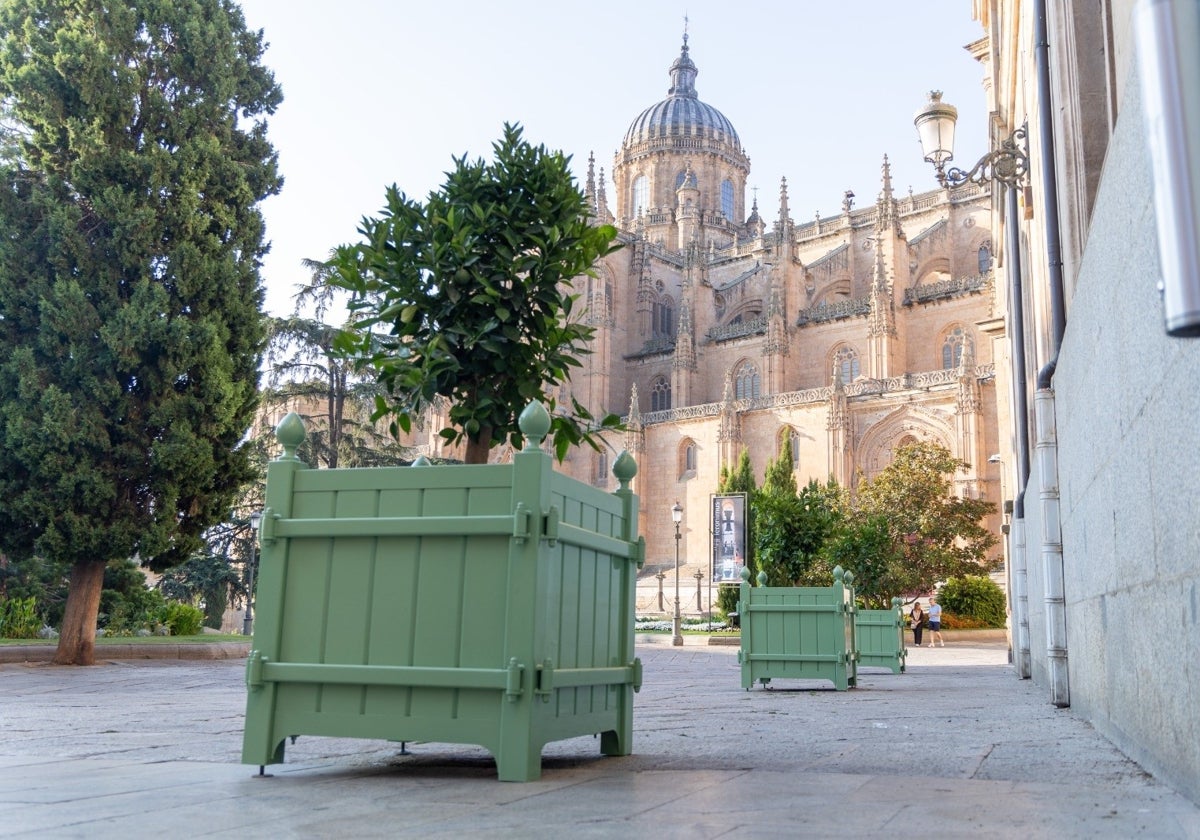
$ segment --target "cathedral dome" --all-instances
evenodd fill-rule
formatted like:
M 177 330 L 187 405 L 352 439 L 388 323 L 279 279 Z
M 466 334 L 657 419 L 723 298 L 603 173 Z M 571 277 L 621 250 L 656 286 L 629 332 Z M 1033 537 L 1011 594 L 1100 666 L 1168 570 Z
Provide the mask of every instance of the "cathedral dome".
M 631 124 L 624 138 L 625 149 L 645 143 L 661 142 L 661 138 L 700 137 L 722 142 L 741 152 L 740 140 L 731 122 L 717 109 L 699 99 L 694 84 L 698 69 L 690 57 L 685 34 L 681 53 L 669 69 L 672 81 L 667 98 L 644 110 Z

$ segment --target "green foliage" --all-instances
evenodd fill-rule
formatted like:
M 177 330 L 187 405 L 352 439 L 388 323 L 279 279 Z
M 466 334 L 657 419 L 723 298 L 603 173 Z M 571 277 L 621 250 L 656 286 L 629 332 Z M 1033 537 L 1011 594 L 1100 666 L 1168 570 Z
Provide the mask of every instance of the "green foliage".
M 798 490 L 794 473 L 794 463 L 789 435 L 784 437 L 780 453 L 776 459 L 768 462 L 765 473 L 762 493 L 780 496 L 797 496 Z
M 62 564 L 52 562 L 36 556 L 18 560 L 0 555 L 0 598 L 5 597 L 13 599 L 31 598 L 35 600 L 44 623 L 54 627 L 61 623 L 67 592 L 69 569 Z
M 726 466 L 722 466 L 719 481 L 718 492 L 723 494 L 744 493 L 751 497 L 756 491 L 757 487 L 748 451 L 743 448 L 740 453 L 737 465 L 731 470 Z
M 193 603 L 203 601 L 206 626 L 219 628 L 225 610 L 229 602 L 230 589 L 240 589 L 242 577 L 226 556 L 207 552 L 195 555 L 182 564 L 164 573 L 157 586 L 167 600 Z
M 961 619 L 972 619 L 979 622 L 981 626 L 993 628 L 1004 627 L 1006 619 L 1006 600 L 1004 592 L 991 578 L 981 575 L 966 575 L 959 577 L 950 578 L 938 592 L 938 599 L 946 612 L 952 613 Z
M 339 348 L 373 371 L 387 393 L 377 401 L 375 417 L 392 416 L 394 430 L 409 431 L 415 416 L 438 397 L 449 399 L 448 426 L 439 432 L 449 443 L 467 441 L 467 462 L 485 462 L 488 449 L 507 440 L 517 447 L 523 445 L 516 418 L 531 400 L 540 399 L 551 411 L 555 451 L 560 460 L 571 446 L 583 441 L 597 448 L 594 431 L 619 428 L 619 418 L 609 414 L 594 427 L 595 418 L 572 397 L 570 406 L 559 406 L 549 395 L 578 365 L 595 330 L 575 319 L 572 279 L 590 273 L 597 259 L 615 250 L 615 227 L 589 225 L 587 203 L 568 169 L 569 157 L 523 141 L 521 127 L 506 124 L 492 161 L 457 159 L 443 186 L 422 204 L 389 187 L 380 217 L 364 219 L 359 230 L 365 241 L 339 247 L 329 262 L 329 282 L 352 293 L 351 308 L 357 317 L 339 341 Z
M 98 623 L 111 636 L 124 636 L 133 635 L 140 630 L 153 630 L 159 622 L 159 616 L 165 601 L 160 591 L 147 587 L 145 574 L 132 560 L 117 560 L 109 563 L 105 568 L 103 589 L 101 594 Z
M 877 565 L 891 569 L 890 580 L 883 579 L 876 586 L 882 596 L 913 595 L 932 590 L 938 581 L 981 570 L 997 538 L 982 525 L 984 517 L 995 511 L 994 503 L 979 499 L 959 498 L 953 494 L 953 476 L 967 464 L 955 458 L 942 446 L 930 443 L 914 443 L 897 447 L 892 462 L 873 479 L 860 483 L 855 502 L 855 517 L 886 521 L 892 547 L 899 555 Z
M 386 427 L 372 418 L 377 397 L 383 392 L 378 383 L 354 369 L 354 363 L 334 348 L 342 329 L 323 320 L 335 301 L 335 289 L 327 283 L 330 270 L 325 263 L 305 260 L 313 279 L 296 294 L 296 310 L 290 317 L 269 319 L 267 390 L 262 394 L 267 416 L 279 416 L 288 411 L 296 411 L 305 423 L 306 434 L 296 456 L 311 466 L 327 468 L 399 465 L 409 463 L 416 457 L 409 447 L 399 445 Z M 266 439 L 271 440 L 271 429 L 264 429 Z
M 203 611 L 189 603 L 177 602 L 169 602 L 159 612 L 160 623 L 168 628 L 171 636 L 188 636 L 198 634 L 201 630 L 205 616 Z
M 745 451 L 736 471 L 722 471 L 720 492 L 751 489 L 750 517 L 753 522 L 751 545 L 755 564 L 767 572 L 769 586 L 826 586 L 832 582 L 832 569 L 839 565 L 855 574 L 856 595 L 870 608 L 887 609 L 895 596 L 912 596 L 932 590 L 937 582 L 951 576 L 980 570 L 997 538 L 982 527 L 982 520 L 995 506 L 982 500 L 953 497 L 952 475 L 964 464 L 942 447 L 927 442 L 898 447 L 891 464 L 870 481 L 863 481 L 853 501 L 832 478 L 823 485 L 813 480 L 797 493 L 791 467 L 790 441 L 786 440 L 779 457 L 768 465 L 762 489 L 755 492 Z M 999 606 L 1003 623 L 1003 593 Z
M 731 613 L 737 611 L 737 607 L 740 594 L 740 585 L 734 585 L 722 584 L 718 586 L 717 599 L 717 606 L 723 620 L 727 621 Z
M 258 266 L 266 250 L 258 203 L 282 186 L 264 121 L 282 99 L 272 75 L 259 64 L 264 48 L 261 33 L 249 32 L 239 7 L 225 0 L 133 0 L 123 3 L 10 0 L 0 5 L 0 121 L 7 135 L 0 152 L 0 420 L 0 551 L 16 556 L 41 555 L 56 563 L 102 564 L 113 558 L 138 556 L 160 569 L 186 558 L 199 544 L 203 529 L 224 516 L 241 485 L 253 475 L 240 442 L 253 421 L 264 332 Z M 59 643 L 82 651 L 78 632 L 64 633 Z
M 35 598 L 31 597 L 24 598 L 0 598 L 0 638 L 13 639 L 29 639 L 36 638 L 42 625 L 42 621 L 37 611 L 37 603 Z
M 766 483 L 754 501 L 755 533 L 755 551 L 760 567 L 767 572 L 769 586 L 800 585 L 828 585 L 832 580 L 832 565 L 826 562 L 821 553 L 843 519 L 845 503 L 841 489 L 832 480 L 823 485 L 813 479 L 799 494 L 786 492 L 787 482 Z M 771 487 L 785 487 L 784 492 L 770 492 Z
M 915 571 L 905 565 L 903 552 L 899 550 L 885 517 L 877 515 L 851 516 L 836 531 L 824 549 L 823 558 L 830 571 L 830 578 L 823 586 L 832 581 L 832 568 L 839 565 L 855 574 L 854 583 L 856 594 L 867 609 L 885 609 L 891 607 L 891 598 L 900 593 L 910 591 L 916 578 Z

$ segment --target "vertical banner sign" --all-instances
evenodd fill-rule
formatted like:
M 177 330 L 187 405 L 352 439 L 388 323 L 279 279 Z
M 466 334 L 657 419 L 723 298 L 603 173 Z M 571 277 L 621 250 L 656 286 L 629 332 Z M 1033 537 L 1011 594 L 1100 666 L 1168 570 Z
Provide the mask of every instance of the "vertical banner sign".
M 746 549 L 746 493 L 712 495 L 711 516 L 712 554 L 712 580 L 721 583 L 740 583 L 740 574 L 745 565 Z

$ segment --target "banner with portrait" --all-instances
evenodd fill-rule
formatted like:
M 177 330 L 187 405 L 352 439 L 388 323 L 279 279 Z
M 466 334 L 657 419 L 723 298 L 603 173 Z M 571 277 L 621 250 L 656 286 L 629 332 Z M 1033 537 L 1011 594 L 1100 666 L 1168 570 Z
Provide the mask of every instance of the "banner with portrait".
M 746 493 L 712 495 L 711 514 L 712 557 L 711 580 L 720 583 L 738 583 L 745 563 L 746 551 Z

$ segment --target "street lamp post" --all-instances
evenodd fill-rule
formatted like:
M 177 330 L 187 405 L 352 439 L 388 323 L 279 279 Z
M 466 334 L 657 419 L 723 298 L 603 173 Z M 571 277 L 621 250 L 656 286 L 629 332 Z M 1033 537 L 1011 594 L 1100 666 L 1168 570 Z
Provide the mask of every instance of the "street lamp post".
M 680 525 L 682 520 L 683 508 L 677 500 L 671 509 L 672 518 L 675 530 L 675 592 L 673 622 L 673 637 L 672 642 L 673 646 L 682 646 L 683 640 L 681 633 L 681 623 L 679 582 L 680 538 L 681 540 Z
M 248 636 L 252 635 L 253 629 L 253 611 L 254 581 L 257 562 L 258 532 L 263 512 L 255 510 L 249 515 L 249 522 L 252 533 L 252 541 L 250 558 L 247 571 L 247 581 L 246 604 L 243 626 L 243 635 Z

